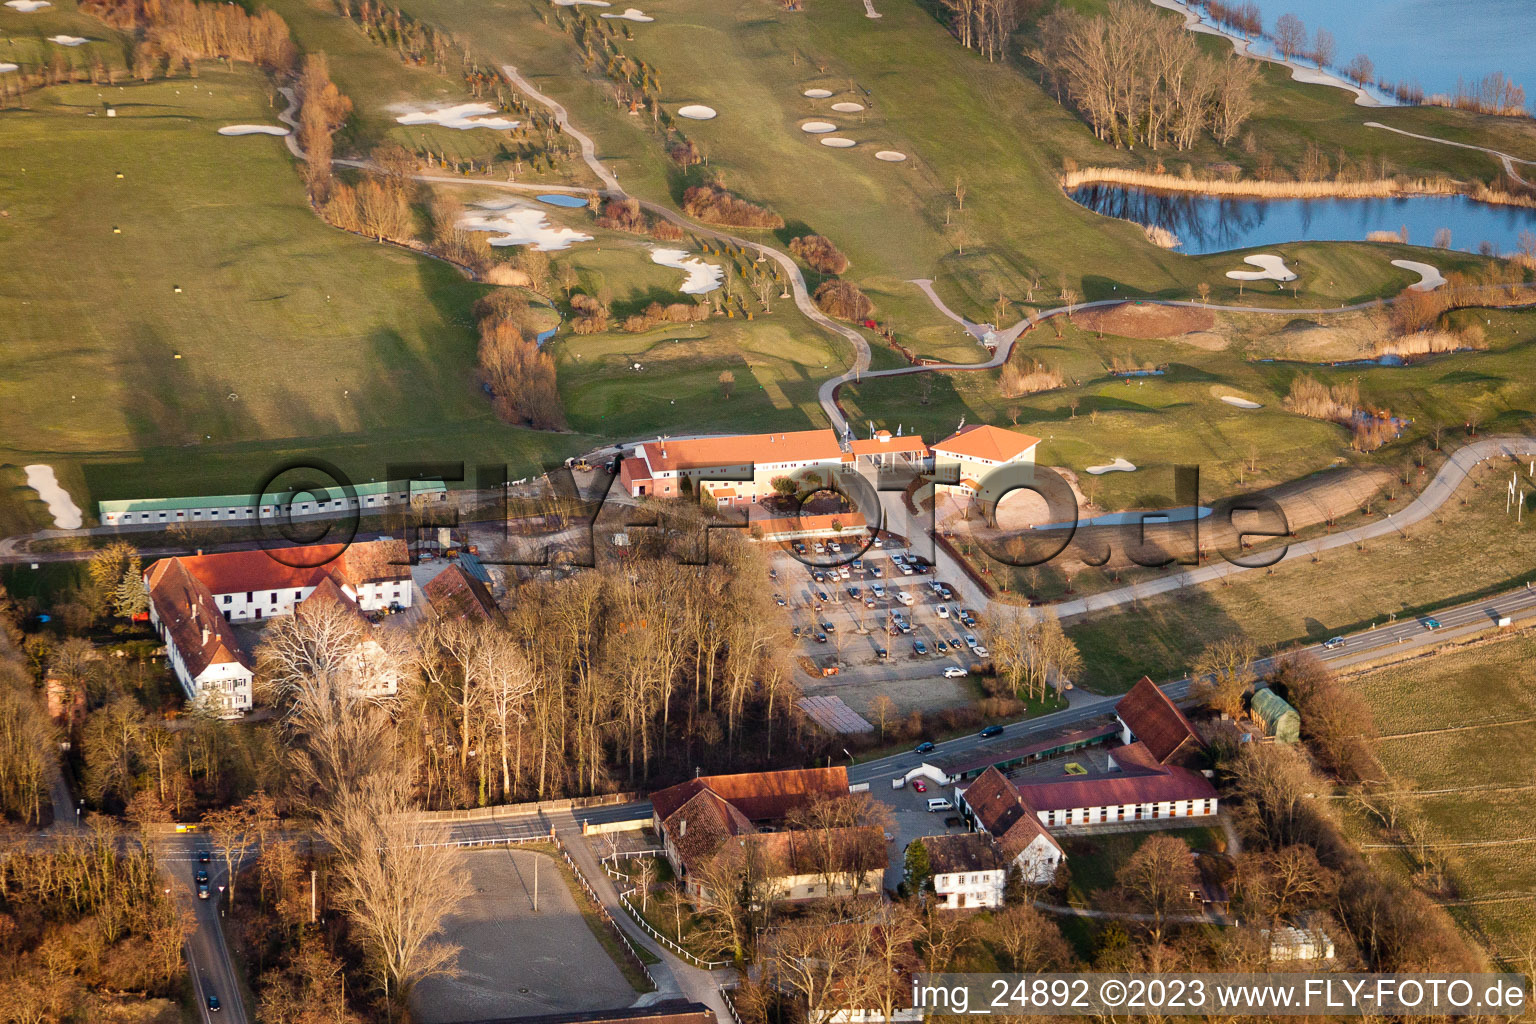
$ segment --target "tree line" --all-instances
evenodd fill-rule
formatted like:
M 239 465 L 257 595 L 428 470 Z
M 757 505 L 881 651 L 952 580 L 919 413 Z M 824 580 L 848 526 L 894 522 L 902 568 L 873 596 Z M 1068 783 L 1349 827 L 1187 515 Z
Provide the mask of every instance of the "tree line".
M 1039 8 L 1041 0 L 940 0 L 943 9 L 948 15 L 948 27 L 964 47 L 982 52 L 989 61 L 996 61 L 1004 54 L 1009 40 L 1024 18 Z
M 252 13 L 240 6 L 229 4 L 198 3 L 193 0 L 84 0 L 78 8 L 117 29 L 135 34 L 134 65 L 136 76 L 148 79 L 157 67 L 188 68 L 193 60 L 215 58 L 253 63 L 276 73 L 285 73 L 294 67 L 298 51 L 290 37 L 288 26 L 280 16 L 264 8 Z
M 556 381 L 556 369 L 552 358 L 540 348 L 537 331 L 527 299 L 518 292 L 498 290 L 477 301 L 475 311 L 479 323 L 478 364 L 482 382 L 492 398 L 493 407 L 500 418 L 507 422 L 545 430 L 564 429 L 566 421 Z
M 1041 21 L 1038 46 L 1028 51 L 1059 100 L 1070 101 L 1090 123 L 1097 137 L 1116 146 L 1190 149 L 1206 130 L 1223 146 L 1233 141 L 1256 107 L 1253 90 L 1260 74 L 1253 61 L 1232 55 L 1221 59 L 1205 56 L 1192 33 L 1151 5 L 1115 0 L 1104 14 L 1087 17 L 1065 7 L 1058 7 Z

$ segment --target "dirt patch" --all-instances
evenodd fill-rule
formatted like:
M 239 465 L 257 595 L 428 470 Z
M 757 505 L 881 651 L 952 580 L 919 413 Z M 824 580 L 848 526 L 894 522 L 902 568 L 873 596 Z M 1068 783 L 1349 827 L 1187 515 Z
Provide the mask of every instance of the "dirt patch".
M 1277 317 L 1265 317 L 1253 314 L 1222 314 L 1221 330 L 1243 342 L 1244 349 L 1250 357 L 1282 359 L 1309 362 L 1324 362 L 1372 357 L 1389 334 L 1385 317 L 1369 311 L 1357 311 L 1316 318 L 1296 318 L 1284 321 Z
M 1215 324 L 1215 315 L 1208 310 L 1190 307 L 1176 307 L 1128 302 L 1119 305 L 1092 309 L 1077 313 L 1074 318 L 1078 325 L 1086 329 L 1133 339 L 1158 339 L 1175 338 L 1197 332 L 1209 331 Z

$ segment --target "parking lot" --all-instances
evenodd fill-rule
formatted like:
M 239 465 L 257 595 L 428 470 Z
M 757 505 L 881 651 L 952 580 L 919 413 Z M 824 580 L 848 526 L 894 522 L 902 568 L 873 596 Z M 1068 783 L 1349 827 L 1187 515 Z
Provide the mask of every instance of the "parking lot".
M 973 618 L 969 626 L 962 617 L 974 615 L 976 610 L 964 607 L 953 582 L 936 576 L 933 569 L 901 547 L 868 548 L 855 560 L 839 565 L 833 562 L 849 556 L 850 550 L 817 552 L 810 541 L 805 541 L 806 552 L 798 557 L 782 552 L 773 559 L 773 591 L 789 612 L 795 652 L 822 667 L 838 662 L 841 674 L 858 679 L 888 673 L 910 678 L 914 675 L 958 677 L 987 660 L 985 640 Z
M 927 811 L 929 798 L 941 798 L 954 802 L 953 786 L 939 786 L 929 780 L 924 782 L 925 791 L 918 791 L 911 782 L 901 789 L 892 789 L 890 780 L 882 778 L 871 783 L 871 795 L 891 807 L 894 841 L 889 844 L 891 856 L 885 878 L 886 887 L 894 889 L 901 880 L 906 846 L 912 841 L 921 837 L 970 831 L 968 826 L 945 823 L 960 820 L 957 810 Z M 914 762 L 922 759 L 914 754 Z

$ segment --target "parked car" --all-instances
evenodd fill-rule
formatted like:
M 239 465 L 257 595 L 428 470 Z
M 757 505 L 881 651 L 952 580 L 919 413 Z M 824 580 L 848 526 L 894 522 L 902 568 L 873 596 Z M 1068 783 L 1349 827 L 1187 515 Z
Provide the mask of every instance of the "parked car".
M 888 652 L 886 648 L 882 647 L 876 647 L 876 655 L 877 659 L 884 660 L 888 660 Z
M 873 541 L 873 547 L 878 549 L 883 547 L 883 539 L 878 536 L 876 536 Z
M 967 632 L 963 637 L 963 640 L 966 646 L 973 649 L 979 645 L 979 642 L 975 636 Z
M 826 634 L 822 632 L 817 632 L 814 636 L 815 642 L 824 644 L 828 642 L 828 639 Z
M 920 779 L 913 782 L 913 789 L 919 793 L 925 793 L 927 790 L 927 786 L 923 780 Z M 932 744 L 927 745 L 931 748 Z
M 1003 725 L 994 724 L 986 727 L 981 730 L 979 734 L 981 738 L 991 738 L 1002 734 L 1004 730 Z
M 883 574 L 878 566 L 870 565 L 866 571 L 871 578 L 879 579 Z
M 818 541 L 813 543 L 813 551 L 818 554 L 825 554 L 826 549 L 823 543 Z
M 923 754 L 931 752 L 935 749 L 935 744 L 930 741 L 923 741 L 914 748 L 915 753 Z M 920 780 L 917 785 L 921 786 Z M 921 788 L 917 791 L 923 791 Z
M 829 621 L 825 621 L 821 623 L 821 629 L 827 633 L 831 633 L 835 632 L 835 625 Z
M 946 585 L 940 585 L 941 596 L 947 601 L 953 599 L 954 593 L 950 587 Z
M 836 554 L 841 552 L 841 547 L 838 542 L 832 541 L 834 542 L 828 542 L 827 549 L 832 553 Z
M 795 541 L 792 548 L 799 554 L 806 554 L 807 549 L 803 542 Z
M 891 555 L 891 559 L 894 564 L 902 564 L 905 560 L 906 556 L 903 554 L 898 552 Z
M 986 658 L 990 656 L 989 652 L 986 647 L 978 644 L 976 647 L 972 648 L 972 654 L 978 658 Z
M 945 678 L 963 678 L 968 674 L 965 669 L 955 666 L 947 666 L 943 673 Z
M 814 595 L 816 600 L 826 604 L 830 599 L 828 595 L 825 591 L 817 590 Z
M 851 598 L 856 600 L 860 598 L 861 594 L 861 588 L 854 586 L 847 587 L 847 592 Z
M 1423 623 L 1424 629 L 1432 631 L 1441 628 L 1441 623 L 1436 618 L 1426 618 Z
M 801 627 L 797 626 L 792 626 L 792 636 L 796 638 L 800 637 L 802 632 Z
M 936 607 L 936 613 L 940 619 L 947 619 L 951 616 L 947 605 L 941 604 Z
M 911 606 L 915 602 L 910 592 L 904 591 L 898 591 L 895 595 L 897 601 L 904 605 Z
M 927 655 L 928 651 L 927 645 L 921 640 L 913 640 L 913 650 L 915 655 L 922 656 Z
M 883 584 L 877 583 L 873 583 L 870 588 L 871 593 L 877 598 L 882 599 L 886 597 L 886 592 Z
M 843 580 L 847 580 L 851 578 L 851 573 L 848 567 L 846 565 L 838 567 L 837 571 L 838 577 Z
M 854 559 L 852 563 L 852 568 L 856 571 L 863 571 L 864 568 L 862 559 Z
M 1341 636 L 1335 636 L 1325 641 L 1322 645 L 1324 649 L 1332 650 L 1344 646 L 1346 642 L 1345 638 Z
M 913 569 L 910 565 L 903 563 L 898 566 L 903 576 L 909 576 L 913 574 Z
M 786 607 L 787 605 L 786 599 L 780 594 L 775 593 L 774 597 L 776 604 L 780 607 Z
M 778 575 L 776 568 L 770 568 L 768 571 L 768 575 L 770 580 L 778 580 Z
M 946 798 L 938 797 L 933 798 L 929 798 L 927 802 L 927 810 L 930 812 L 944 812 L 954 810 L 954 806 L 951 801 Z
M 944 655 L 948 650 L 948 645 L 942 638 L 935 641 L 935 650 L 937 654 Z

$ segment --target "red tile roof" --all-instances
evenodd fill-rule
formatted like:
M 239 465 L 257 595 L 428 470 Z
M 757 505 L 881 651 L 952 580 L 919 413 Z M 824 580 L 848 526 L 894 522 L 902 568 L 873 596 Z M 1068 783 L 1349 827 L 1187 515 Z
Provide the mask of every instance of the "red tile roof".
M 927 851 L 931 870 L 935 874 L 1000 870 L 1006 867 L 1007 859 L 989 835 L 978 832 L 930 836 L 919 840 Z
M 1216 798 L 1216 792 L 1211 783 L 1200 774 L 1180 767 L 1165 766 L 1154 772 L 1133 768 L 1108 774 L 1070 777 L 1039 782 L 1021 781 L 1018 786 L 1021 797 L 1036 811 L 1070 810 L 1077 808 L 1170 802 Z
M 170 642 L 179 654 L 190 676 L 195 679 L 210 665 L 235 662 L 249 669 L 251 665 L 232 629 L 215 606 L 214 594 L 182 564 L 181 559 L 157 560 L 146 573 L 146 582 L 155 613 L 167 631 Z
M 1038 437 L 988 425 L 978 424 L 963 428 L 944 440 L 931 446 L 935 453 L 996 462 L 1007 462 L 1021 455 L 1040 442 Z
M 661 825 L 685 870 L 691 872 L 717 853 L 730 838 L 752 834 L 752 824 L 739 811 L 707 789 L 700 789 L 664 818 Z
M 750 821 L 781 820 L 797 807 L 822 799 L 845 796 L 849 793 L 846 767 L 829 768 L 705 776 L 653 793 L 651 799 L 653 810 L 658 818 L 664 821 L 678 808 L 702 790 L 707 789 L 732 805 Z
M 875 438 L 860 440 L 856 439 L 851 442 L 852 452 L 856 455 L 878 454 L 888 452 L 907 452 L 927 454 L 928 446 L 919 435 L 893 436 L 887 431 L 879 431 Z
M 487 587 L 480 581 L 464 571 L 458 564 L 452 564 L 427 583 L 422 591 L 436 614 L 443 618 L 468 621 L 492 622 L 501 619 L 501 613 Z
M 638 447 L 653 473 L 701 468 L 738 466 L 750 463 L 772 464 L 786 462 L 842 462 L 843 452 L 836 435 L 830 428 L 812 430 L 647 442 Z
M 1016 856 L 1038 836 L 1042 836 L 1060 851 L 1060 846 L 1040 822 L 1036 813 L 1040 809 L 1031 806 L 1013 782 L 994 766 L 987 769 L 962 795 L 981 825 L 996 838 L 1005 855 L 1011 858 Z
M 1116 705 L 1116 714 L 1129 729 L 1135 738 L 1143 743 L 1156 761 L 1162 765 L 1181 758 L 1175 755 L 1186 755 L 1203 747 L 1191 723 L 1159 687 L 1144 675 Z
M 180 557 L 176 559 L 214 594 L 264 590 L 302 589 L 317 585 L 327 576 L 336 574 L 345 582 L 355 585 L 383 580 L 404 580 L 410 576 L 408 552 L 404 541 L 388 539 L 344 544 L 315 545 L 266 550 L 249 550 Z
M 767 833 L 753 833 L 739 838 L 741 842 L 755 846 L 765 854 L 764 863 L 777 865 L 792 874 L 814 874 L 825 871 L 883 871 L 888 861 L 883 830 L 876 826 L 858 826 L 854 827 L 798 831 L 789 830 Z

